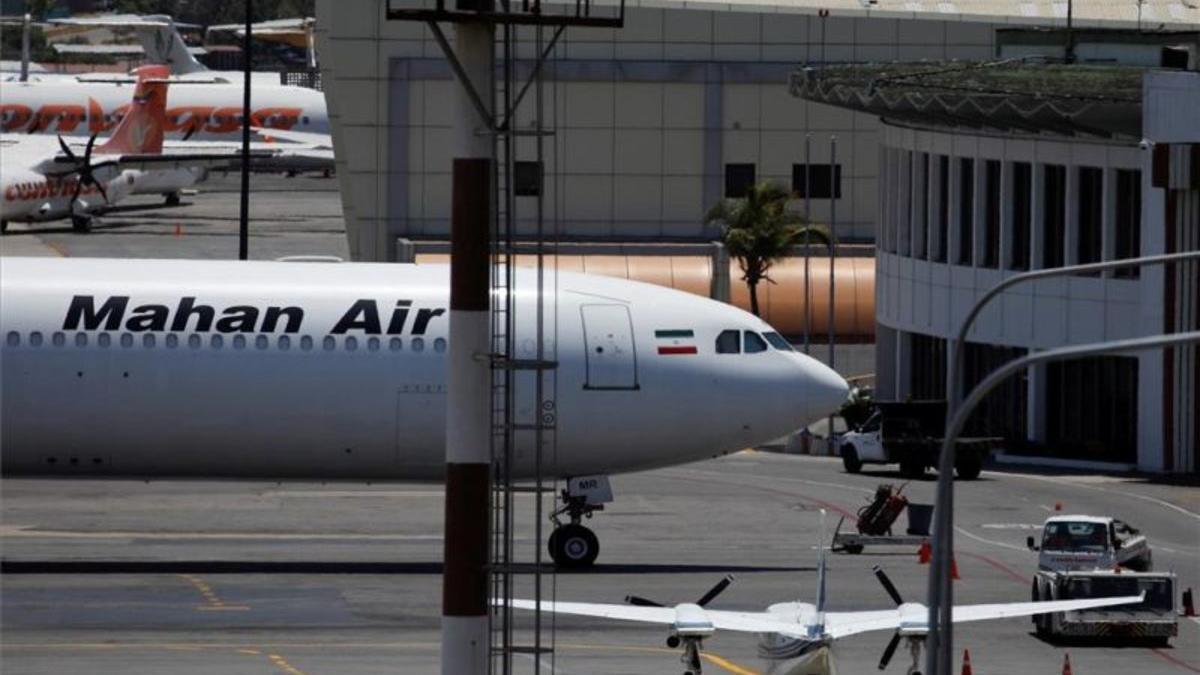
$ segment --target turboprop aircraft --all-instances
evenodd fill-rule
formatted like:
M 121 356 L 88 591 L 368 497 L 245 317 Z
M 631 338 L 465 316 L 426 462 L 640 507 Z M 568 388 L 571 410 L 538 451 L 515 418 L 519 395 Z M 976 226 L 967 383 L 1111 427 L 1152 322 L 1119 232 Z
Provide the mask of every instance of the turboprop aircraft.
M 401 264 L 6 258 L 0 266 L 0 460 L 4 476 L 98 476 L 441 481 L 445 460 L 449 272 L 446 266 Z M 551 370 L 513 372 L 513 476 L 531 477 L 540 444 L 544 478 L 568 481 L 560 514 L 570 519 L 551 534 L 551 555 L 561 566 L 589 566 L 599 552 L 596 536 L 579 522 L 612 499 L 606 476 L 716 457 L 779 438 L 840 408 L 849 387 L 833 370 L 791 348 L 767 323 L 738 308 L 687 293 L 622 279 L 559 272 L 556 293 L 543 307 L 544 354 L 538 356 L 535 294 L 536 270 L 517 270 L 512 359 L 551 361 Z M 552 424 L 554 443 L 526 430 Z M 534 393 L 539 375 L 553 396 L 539 401 Z
M 879 663 L 879 670 L 885 670 L 902 639 L 906 640 L 913 659 L 907 675 L 920 675 L 918 668 L 921 647 L 929 631 L 929 609 L 921 603 L 905 602 L 895 586 L 879 566 L 873 568 L 874 574 L 896 605 L 894 609 L 842 612 L 826 611 L 826 569 L 823 546 L 819 545 L 816 603 L 784 602 L 770 605 L 764 613 L 707 609 L 707 605 L 731 584 L 733 576 L 725 577 L 694 603 L 682 603 L 670 606 L 638 596 L 626 596 L 626 604 L 610 604 L 542 601 L 540 611 L 664 625 L 668 630 L 667 647 L 682 649 L 681 661 L 686 668 L 685 675 L 699 675 L 702 671 L 701 652 L 703 640 L 722 630 L 760 634 L 759 654 L 767 663 L 768 675 L 831 675 L 833 669 L 830 648 L 834 641 L 862 633 L 889 630 L 893 632 Z M 952 621 L 958 623 L 1017 617 L 1137 603 L 1144 600 L 1144 591 L 1141 595 L 1082 599 L 953 606 Z M 533 600 L 511 601 L 512 608 L 532 610 L 539 606 Z
M 7 134 L 0 136 L 0 190 L 0 231 L 6 230 L 8 221 L 41 221 L 70 218 L 76 231 L 88 231 L 96 212 L 110 207 L 134 192 L 140 183 L 149 182 L 155 186 L 163 173 L 203 171 L 207 168 L 228 165 L 240 158 L 240 154 L 184 153 L 162 154 L 164 114 L 168 86 L 164 79 L 169 73 L 164 66 L 146 66 L 138 70 L 138 84 L 134 89 L 127 113 L 107 140 L 97 145 L 97 135 L 92 135 L 83 147 L 74 149 L 63 138 L 37 137 Z

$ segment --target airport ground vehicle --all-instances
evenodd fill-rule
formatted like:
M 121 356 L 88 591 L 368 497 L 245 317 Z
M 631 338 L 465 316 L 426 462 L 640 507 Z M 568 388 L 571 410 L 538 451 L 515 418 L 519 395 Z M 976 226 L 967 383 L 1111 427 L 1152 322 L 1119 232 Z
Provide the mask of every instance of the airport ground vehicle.
M 1176 576 L 1171 572 L 1152 572 L 1152 553 L 1145 536 L 1124 522 L 1110 517 L 1068 515 L 1049 518 L 1044 524 L 1041 543 L 1037 544 L 1032 536 L 1027 539 L 1027 547 L 1039 552 L 1038 569 L 1032 582 L 1033 601 L 1103 597 L 1113 594 L 1146 594 L 1141 603 L 1121 607 L 1052 613 L 1034 617 L 1034 624 L 1040 636 L 1071 637 L 1118 636 L 1147 639 L 1164 644 L 1178 632 L 1174 602 Z
M 937 466 L 946 414 L 946 400 L 932 401 L 875 402 L 873 411 L 860 426 L 840 436 L 839 447 L 845 470 L 850 473 L 858 473 L 864 464 L 887 464 L 898 463 L 903 474 L 910 477 L 920 477 L 928 467 Z M 1003 441 L 998 437 L 975 438 L 961 438 L 957 441 L 955 469 L 958 477 L 965 479 L 977 478 L 992 450 Z

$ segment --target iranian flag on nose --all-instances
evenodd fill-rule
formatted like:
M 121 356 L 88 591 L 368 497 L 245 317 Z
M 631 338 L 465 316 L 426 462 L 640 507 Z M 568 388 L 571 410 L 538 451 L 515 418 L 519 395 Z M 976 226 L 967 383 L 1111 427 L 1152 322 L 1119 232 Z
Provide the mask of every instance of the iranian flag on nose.
M 693 355 L 698 353 L 695 342 L 693 329 L 663 329 L 655 331 L 658 355 L 684 355 L 689 354 Z

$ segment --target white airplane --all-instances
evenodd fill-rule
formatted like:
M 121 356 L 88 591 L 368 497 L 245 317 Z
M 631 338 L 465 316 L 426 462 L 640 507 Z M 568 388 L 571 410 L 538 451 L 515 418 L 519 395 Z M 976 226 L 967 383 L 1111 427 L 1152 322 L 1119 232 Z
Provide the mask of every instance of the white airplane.
M 681 662 L 686 666 L 685 675 L 699 675 L 702 671 L 701 652 L 704 640 L 719 630 L 755 633 L 761 636 L 757 652 L 767 663 L 769 675 L 812 675 L 819 672 L 829 675 L 833 669 L 830 648 L 833 641 L 862 633 L 890 630 L 894 633 L 885 648 L 878 667 L 885 670 L 901 641 L 906 638 L 913 659 L 907 675 L 917 675 L 921 647 L 929 631 L 927 606 L 914 602 L 905 602 L 894 585 L 879 566 L 874 567 L 875 575 L 896 605 L 894 609 L 865 611 L 831 612 L 826 610 L 826 569 L 823 546 L 819 545 L 817 597 L 815 603 L 785 602 L 770 605 L 764 613 L 707 609 L 707 605 L 729 586 L 734 577 L 728 575 L 694 603 L 681 603 L 670 607 L 639 596 L 626 596 L 626 604 L 610 604 L 542 601 L 540 611 L 664 625 L 668 630 L 667 647 L 682 648 Z M 959 623 L 1016 617 L 1136 603 L 1144 600 L 1144 593 L 1135 596 L 955 606 L 952 611 L 953 623 Z M 512 608 L 534 610 L 538 606 L 535 601 L 518 599 L 511 602 Z
M 0 266 L 0 462 L 4 476 L 98 476 L 439 481 L 444 467 L 448 268 L 439 265 L 5 258 Z M 836 410 L 846 399 L 849 385 L 832 370 L 792 349 L 769 325 L 745 311 L 698 296 L 638 282 L 562 272 L 557 275 L 558 299 L 545 305 L 546 342 L 555 366 L 555 399 L 540 406 L 534 397 L 534 372 L 516 371 L 516 423 L 530 429 L 552 418 L 557 443 L 542 459 L 546 478 L 606 485 L 606 475 L 690 462 L 734 452 L 783 436 Z M 563 565 L 590 565 L 599 549 L 594 534 L 579 523 L 603 501 L 576 497 L 562 508 L 571 520 L 552 534 L 553 557 Z M 517 297 L 515 341 L 518 359 L 535 359 L 534 296 L 521 291 Z M 534 433 L 516 432 L 513 475 L 529 477 L 534 467 Z M 521 269 L 514 289 L 534 289 L 535 271 Z
M 163 173 L 204 171 L 212 167 L 227 165 L 239 159 L 237 154 L 178 153 L 163 156 L 163 121 L 168 88 L 165 76 L 169 74 L 164 66 L 147 66 L 139 69 L 139 81 L 134 89 L 127 113 L 107 140 L 97 146 L 94 134 L 83 147 L 74 149 L 61 137 L 0 134 L 0 231 L 6 230 L 9 220 L 34 222 L 70 218 L 76 230 L 85 231 L 90 228 L 93 214 L 115 204 L 134 192 L 142 182 L 155 183 Z

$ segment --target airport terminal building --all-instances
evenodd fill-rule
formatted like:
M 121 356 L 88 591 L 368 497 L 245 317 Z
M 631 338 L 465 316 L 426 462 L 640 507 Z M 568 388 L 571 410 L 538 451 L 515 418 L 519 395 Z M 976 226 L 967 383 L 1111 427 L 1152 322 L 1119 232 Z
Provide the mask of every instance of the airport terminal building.
M 881 196 L 876 264 L 876 369 L 878 396 L 894 400 L 943 398 L 946 391 L 947 344 L 976 299 L 1005 277 L 1028 270 L 1200 249 L 1200 98 L 1200 72 L 1115 66 L 1059 66 L 1004 64 L 990 71 L 945 69 L 931 76 L 850 67 L 794 80 L 796 94 L 881 114 Z M 1006 455 L 1021 459 L 1168 472 L 1197 472 L 1200 361 L 1195 346 L 1130 355 L 1093 357 L 1033 367 L 988 397 L 974 425 L 976 433 L 1009 438 Z M 1037 281 L 1002 292 L 976 322 L 965 351 L 966 381 L 969 387 L 1003 363 L 1039 349 L 1200 329 L 1200 264 L 1188 263 Z M 1172 36 L 1195 46 L 1200 33 Z

